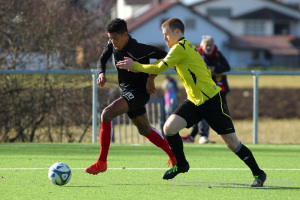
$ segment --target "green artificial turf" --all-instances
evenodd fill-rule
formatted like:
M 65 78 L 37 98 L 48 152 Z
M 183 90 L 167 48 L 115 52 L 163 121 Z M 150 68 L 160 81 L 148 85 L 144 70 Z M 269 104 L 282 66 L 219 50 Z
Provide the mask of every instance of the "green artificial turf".
M 163 151 L 151 144 L 136 145 L 122 144 L 111 144 L 108 160 L 108 171 L 97 175 L 91 175 L 84 172 L 85 168 L 97 160 L 99 152 L 99 144 L 35 144 L 0 144 L 0 199 L 79 199 L 183 199 L 292 199 L 299 199 L 300 185 L 300 164 L 299 157 L 300 145 L 247 145 L 252 151 L 261 168 L 267 173 L 267 180 L 263 188 L 250 188 L 249 185 L 253 180 L 252 174 L 245 164 L 233 153 L 228 150 L 225 145 L 214 144 L 210 145 L 185 144 L 184 149 L 191 168 L 188 173 L 180 174 L 175 178 L 167 181 L 160 177 L 168 168 L 166 164 L 168 157 Z M 51 183 L 47 177 L 49 167 L 56 162 L 64 162 L 69 165 L 72 170 L 72 177 L 69 183 L 63 186 L 58 186 Z

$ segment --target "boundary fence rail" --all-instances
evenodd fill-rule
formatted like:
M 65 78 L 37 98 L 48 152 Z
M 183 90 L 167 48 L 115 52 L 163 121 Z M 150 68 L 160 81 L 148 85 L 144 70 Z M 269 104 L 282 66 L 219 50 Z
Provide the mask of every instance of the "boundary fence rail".
M 0 74 L 92 74 L 92 81 L 93 85 L 92 90 L 92 129 L 92 142 L 95 143 L 97 142 L 97 131 L 98 119 L 97 102 L 98 97 L 97 84 L 98 70 L 0 70 Z M 224 74 L 231 75 L 253 75 L 253 144 L 258 144 L 258 116 L 259 104 L 258 100 L 259 94 L 258 90 L 259 82 L 259 76 L 264 75 L 300 75 L 300 72 L 276 71 L 264 71 L 254 70 L 250 71 L 231 71 Z M 115 74 L 118 72 L 114 70 L 107 70 L 105 74 Z M 175 74 L 175 71 L 166 71 L 162 74 Z

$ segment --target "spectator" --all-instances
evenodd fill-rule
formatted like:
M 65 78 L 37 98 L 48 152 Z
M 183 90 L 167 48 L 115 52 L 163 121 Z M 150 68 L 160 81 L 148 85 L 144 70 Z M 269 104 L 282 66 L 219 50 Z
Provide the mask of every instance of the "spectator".
M 207 66 L 211 71 L 214 82 L 221 88 L 221 93 L 222 97 L 226 103 L 226 95 L 229 91 L 229 89 L 226 75 L 221 74 L 223 73 L 230 70 L 230 67 L 226 59 L 223 55 L 218 49 L 214 42 L 214 41 L 213 37 L 208 35 L 204 35 L 200 44 L 198 51 L 202 56 L 206 62 Z M 192 131 L 189 135 L 182 137 L 183 142 L 194 142 L 194 139 L 198 132 L 200 135 L 199 143 L 201 144 L 206 143 L 215 143 L 215 142 L 208 139 L 209 133 L 209 128 L 210 128 L 207 122 L 203 118 L 199 123 L 194 125 Z
M 165 110 L 166 118 L 170 116 L 171 114 L 175 109 L 178 105 L 177 93 L 178 91 L 177 83 L 175 79 L 167 75 L 164 81 L 163 80 L 162 88 L 164 91 Z

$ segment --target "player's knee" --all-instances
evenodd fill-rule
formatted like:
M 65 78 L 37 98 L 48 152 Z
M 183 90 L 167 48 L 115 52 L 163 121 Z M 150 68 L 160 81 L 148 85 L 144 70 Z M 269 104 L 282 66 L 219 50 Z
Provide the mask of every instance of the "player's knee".
M 167 135 L 171 135 L 175 133 L 176 133 L 176 132 L 172 126 L 168 123 L 165 123 L 163 129 L 165 134 Z
M 226 143 L 228 148 L 232 151 L 234 152 L 237 148 L 239 144 L 239 141 L 233 141 L 235 142 Z
M 238 139 L 235 134 L 236 133 L 232 133 L 234 134 L 222 135 L 222 137 L 227 146 L 230 150 L 235 151 L 238 146 L 240 141 Z
M 112 120 L 112 119 L 110 115 L 109 108 L 105 107 L 107 108 L 103 108 L 105 109 L 102 111 L 101 117 L 101 121 L 107 122 Z

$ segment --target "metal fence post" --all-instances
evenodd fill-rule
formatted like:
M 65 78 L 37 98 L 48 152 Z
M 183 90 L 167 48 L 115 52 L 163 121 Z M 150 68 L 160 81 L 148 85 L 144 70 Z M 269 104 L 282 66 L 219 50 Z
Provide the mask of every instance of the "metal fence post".
M 93 92 L 92 90 L 93 95 L 91 96 L 93 96 L 93 100 L 92 105 L 93 103 L 92 114 L 93 115 L 92 122 L 92 141 L 93 143 L 97 143 L 97 123 L 98 119 L 97 114 L 98 116 L 97 109 L 97 83 L 98 73 L 93 73 L 92 78 L 93 76 Z
M 254 72 L 253 81 L 253 144 L 257 144 L 258 142 L 258 117 L 259 101 L 259 97 L 258 80 L 260 71 L 252 71 L 253 74 Z

